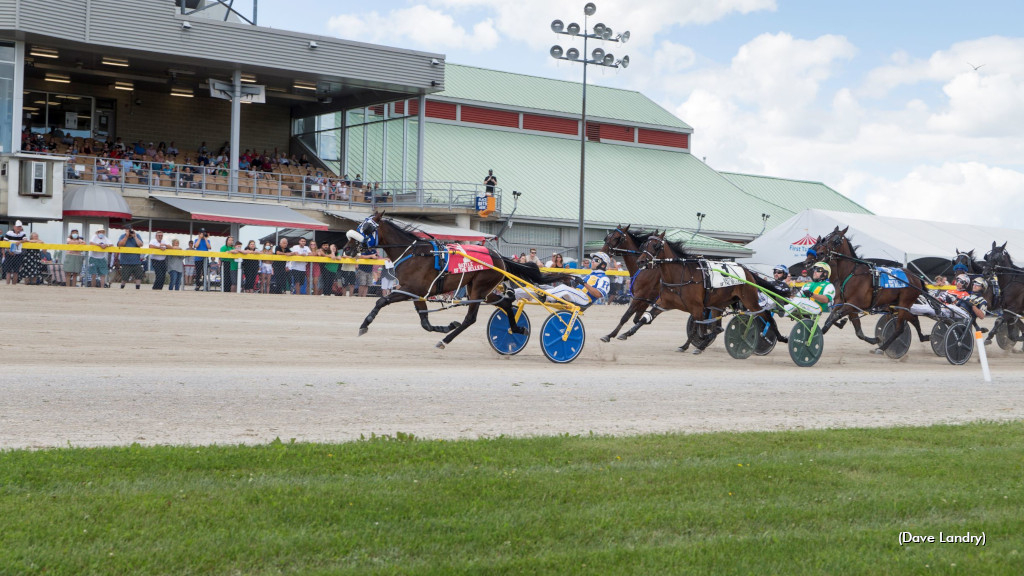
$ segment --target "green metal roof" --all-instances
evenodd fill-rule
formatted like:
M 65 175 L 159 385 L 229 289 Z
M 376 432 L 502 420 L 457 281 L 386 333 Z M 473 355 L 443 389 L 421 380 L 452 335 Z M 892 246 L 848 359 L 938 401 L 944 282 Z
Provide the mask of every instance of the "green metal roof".
M 445 90 L 435 96 L 501 105 L 559 112 L 579 116 L 581 111 L 582 83 L 538 77 L 447 63 L 445 67 Z M 587 115 L 591 116 L 689 130 L 693 130 L 690 126 L 639 92 L 587 84 Z
M 707 253 L 720 254 L 726 254 L 737 257 L 748 257 L 753 255 L 753 251 L 743 245 L 724 241 L 700 234 L 695 234 L 691 231 L 676 229 L 667 229 L 666 238 L 671 241 L 682 242 L 685 248 L 693 254 L 699 255 Z M 588 251 L 597 249 L 603 246 L 603 240 L 598 241 L 589 241 L 585 243 L 585 247 Z
M 796 212 L 808 209 L 818 209 L 865 214 L 873 213 L 823 183 L 735 173 L 721 172 L 720 174 L 740 188 L 752 195 L 772 203 L 787 207 Z M 782 219 L 777 221 L 773 218 L 769 223 L 769 228 L 782 223 Z
M 758 234 L 763 226 L 762 213 L 772 214 L 772 222 L 783 222 L 797 212 L 749 195 L 689 153 L 594 142 L 587 142 L 586 221 L 608 224 L 629 223 L 639 226 L 667 228 L 697 228 L 696 212 L 706 213 L 702 228 L 706 232 Z M 482 182 L 487 170 L 493 168 L 503 192 L 503 211 L 511 210 L 511 190 L 523 192 L 516 217 L 528 216 L 576 221 L 578 217 L 580 144 L 573 139 L 428 122 L 426 127 L 425 180 L 433 181 Z

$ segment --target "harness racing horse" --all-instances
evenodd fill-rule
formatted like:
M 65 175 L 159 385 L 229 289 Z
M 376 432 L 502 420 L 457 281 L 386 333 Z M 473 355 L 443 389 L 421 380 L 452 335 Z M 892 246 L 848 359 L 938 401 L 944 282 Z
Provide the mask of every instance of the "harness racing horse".
M 1024 270 L 1016 266 L 1006 248 L 1007 242 L 1000 246 L 993 242 L 992 248 L 984 257 L 984 272 L 986 276 L 990 276 L 995 278 L 999 287 L 992 303 L 993 308 L 1002 308 L 1003 314 L 996 322 L 986 340 L 987 344 L 997 333 L 1004 323 L 1011 340 L 1015 342 L 1024 340 L 1024 322 L 1020 317 L 1024 312 Z M 990 284 L 990 289 L 995 287 Z
M 638 262 L 639 248 L 649 237 L 650 233 L 634 233 L 629 230 L 630 224 L 618 226 L 605 237 L 604 244 L 600 251 L 610 254 L 618 254 L 622 256 L 630 276 L 630 289 L 631 298 L 630 303 L 615 329 L 607 335 L 600 338 L 603 342 L 608 342 L 617 335 L 630 316 L 634 317 L 634 324 L 640 321 L 641 314 L 649 307 L 654 305 L 660 293 L 660 272 L 652 268 L 640 268 Z
M 446 267 L 449 257 L 449 247 L 435 240 L 417 238 L 411 229 L 401 228 L 389 220 L 383 219 L 384 212 L 376 212 L 348 233 L 349 240 L 343 248 L 343 254 L 351 257 L 370 248 L 382 248 L 394 265 L 394 270 L 400 289 L 380 298 L 359 328 L 359 336 L 363 335 L 382 308 L 392 303 L 413 300 L 423 328 L 429 332 L 439 332 L 447 334 L 436 346 L 442 348 L 475 322 L 480 303 L 492 304 L 502 309 L 510 320 L 512 332 L 524 334 L 525 328 L 516 324 L 511 298 L 493 291 L 507 277 L 501 271 L 507 271 L 535 284 L 550 284 L 564 276 L 542 274 L 536 264 L 520 264 L 504 257 L 493 250 L 480 247 L 483 254 L 473 253 L 474 257 L 482 260 L 489 256 L 490 266 L 467 266 L 474 271 L 452 273 Z M 426 298 L 454 291 L 462 287 L 466 288 L 467 313 L 462 323 L 455 321 L 445 326 L 434 326 L 429 323 Z
M 923 333 L 917 316 L 910 313 L 910 308 L 922 294 L 927 294 L 923 281 L 918 277 L 905 274 L 907 280 L 895 279 L 900 288 L 887 288 L 876 285 L 875 279 L 878 273 L 876 265 L 859 257 L 846 234 L 848 227 L 842 230 L 837 227 L 824 238 L 819 236 L 815 245 L 808 250 L 805 265 L 809 266 L 818 261 L 826 261 L 832 269 L 830 279 L 837 292 L 833 309 L 822 328 L 823 335 L 834 323 L 841 329 L 847 319 L 853 324 L 857 337 L 873 345 L 879 344 L 879 338 L 865 336 L 861 328 L 860 315 L 865 312 L 880 310 L 888 311 L 889 307 L 895 307 L 897 323 L 892 334 L 880 347 L 883 352 L 901 335 L 908 321 L 914 326 L 922 342 L 928 341 L 929 337 Z M 836 321 L 845 316 L 844 321 Z
M 663 311 L 673 309 L 686 311 L 695 319 L 703 319 L 699 324 L 706 324 L 712 320 L 716 321 L 714 329 L 710 335 L 694 340 L 695 354 L 701 353 L 713 340 L 712 336 L 722 331 L 720 320 L 725 310 L 739 302 L 747 311 L 760 317 L 768 324 L 778 340 L 785 343 L 789 340 L 780 333 L 771 312 L 760 309 L 758 289 L 750 284 L 741 283 L 721 288 L 706 288 L 705 267 L 702 259 L 689 258 L 681 244 L 665 241 L 665 232 L 650 236 L 642 246 L 638 265 L 659 271 L 660 296 L 656 304 L 628 331 L 618 338 L 625 339 L 634 334 L 642 325 L 649 323 Z M 747 269 L 743 268 L 746 281 L 768 289 L 769 285 Z M 683 348 L 689 346 L 689 339 Z

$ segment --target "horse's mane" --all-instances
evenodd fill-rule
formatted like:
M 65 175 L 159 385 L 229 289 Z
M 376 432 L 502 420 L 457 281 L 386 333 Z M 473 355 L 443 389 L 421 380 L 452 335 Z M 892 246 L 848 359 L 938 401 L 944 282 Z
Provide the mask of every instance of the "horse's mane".
M 670 241 L 666 239 L 666 244 L 675 252 L 677 256 L 682 257 L 690 257 L 691 255 L 684 247 L 683 242 L 679 241 Z
M 642 246 L 645 241 L 647 240 L 651 233 L 651 232 L 646 230 L 636 231 L 629 230 L 626 232 L 636 246 Z
M 403 237 L 402 240 L 411 244 L 419 240 L 424 240 L 416 234 L 418 232 L 431 238 L 433 237 L 417 228 L 415 224 L 411 223 L 405 224 L 400 224 L 388 218 L 382 219 L 382 223 L 388 223 L 399 235 Z

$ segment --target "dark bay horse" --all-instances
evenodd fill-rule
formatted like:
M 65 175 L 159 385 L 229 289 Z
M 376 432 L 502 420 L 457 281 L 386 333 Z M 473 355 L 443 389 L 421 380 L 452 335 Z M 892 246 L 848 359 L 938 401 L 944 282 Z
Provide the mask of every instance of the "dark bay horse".
M 638 262 L 640 247 L 651 234 L 630 232 L 630 224 L 618 226 L 606 236 L 601 251 L 613 255 L 621 255 L 630 274 L 629 288 L 631 296 L 630 304 L 617 325 L 608 335 L 601 337 L 602 342 L 608 342 L 617 335 L 631 315 L 635 324 L 640 321 L 641 314 L 655 303 L 660 294 L 660 272 L 653 268 L 640 268 Z
M 838 227 L 823 238 L 819 236 L 815 245 L 808 251 L 805 263 L 808 267 L 819 261 L 826 261 L 832 269 L 830 280 L 837 290 L 833 309 L 822 328 L 823 335 L 834 323 L 841 329 L 846 322 L 835 322 L 845 316 L 853 324 L 857 337 L 871 344 L 879 344 L 879 338 L 864 336 L 859 318 L 863 312 L 882 311 L 889 312 L 889 307 L 895 307 L 897 322 L 892 336 L 879 347 L 883 352 L 901 334 L 908 321 L 914 326 L 922 342 L 928 341 L 929 337 L 923 333 L 918 318 L 909 312 L 910 308 L 926 290 L 922 278 L 907 274 L 907 284 L 900 288 L 882 288 L 875 285 L 876 266 L 871 262 L 861 259 L 846 234 L 848 227 L 841 231 Z
M 1024 314 L 1024 269 L 1015 265 L 1010 255 L 1006 250 L 1007 242 L 1000 246 L 993 242 L 992 248 L 984 257 L 984 272 L 986 276 L 995 278 L 998 283 L 998 292 L 991 306 L 1003 309 L 1004 315 L 997 320 L 986 341 L 990 341 L 1003 323 L 1007 324 L 1009 329 L 1015 325 L 1017 334 L 1024 332 L 1024 321 L 1020 320 L 1020 315 Z
M 751 285 L 742 283 L 728 287 L 707 289 L 705 285 L 705 273 L 700 259 L 689 257 L 680 243 L 666 241 L 664 232 L 649 237 L 642 246 L 638 264 L 659 271 L 660 295 L 656 305 L 636 324 L 618 338 L 625 339 L 632 335 L 644 324 L 649 323 L 663 311 L 673 309 L 688 312 L 694 319 L 710 320 L 721 317 L 727 309 L 740 302 L 747 311 L 760 317 L 769 325 L 779 341 L 784 343 L 789 341 L 779 331 L 773 316 L 767 311 L 761 311 L 758 295 L 758 289 Z M 747 282 L 768 288 L 768 284 L 744 267 Z M 700 353 L 712 342 L 712 338 L 698 338 L 694 343 L 696 353 Z M 713 334 L 723 330 L 716 324 Z
M 448 273 L 445 269 L 437 270 L 434 263 L 447 261 L 447 249 L 444 243 L 417 237 L 411 229 L 402 228 L 383 218 L 384 212 L 376 212 L 348 233 L 349 239 L 343 249 L 345 256 L 354 256 L 370 247 L 383 249 L 395 266 L 394 270 L 400 289 L 378 299 L 374 307 L 364 320 L 359 329 L 359 335 L 363 335 L 383 307 L 396 302 L 413 300 L 423 328 L 430 332 L 439 332 L 447 334 L 436 346 L 442 348 L 475 322 L 480 303 L 492 304 L 502 309 L 513 324 L 515 316 L 511 298 L 493 291 L 507 277 L 499 271 L 504 270 L 535 284 L 549 284 L 561 279 L 562 275 L 543 275 L 535 264 L 520 264 L 504 257 L 493 250 L 487 249 L 493 267 L 461 273 Z M 446 326 L 434 326 L 429 323 L 426 298 L 460 289 L 466 287 L 467 312 L 463 322 L 452 322 Z M 511 329 L 520 335 L 526 329 L 515 324 Z

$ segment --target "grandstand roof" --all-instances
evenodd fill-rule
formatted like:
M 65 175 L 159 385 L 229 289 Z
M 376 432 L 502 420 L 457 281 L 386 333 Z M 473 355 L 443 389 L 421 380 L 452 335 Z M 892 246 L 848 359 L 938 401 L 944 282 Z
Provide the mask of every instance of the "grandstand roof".
M 720 172 L 721 175 L 751 195 L 776 204 L 792 208 L 796 212 L 806 209 L 817 209 L 864 214 L 872 213 L 835 190 L 820 182 L 807 181 L 725 172 Z M 781 220 L 774 223 L 780 224 Z
M 630 223 L 636 226 L 693 229 L 697 226 L 696 212 L 706 213 L 702 229 L 707 234 L 729 239 L 748 239 L 762 231 L 762 213 L 771 214 L 775 222 L 783 222 L 796 212 L 746 193 L 707 165 L 687 153 L 633 146 L 588 142 L 587 147 L 586 216 L 588 222 L 606 224 Z M 532 217 L 574 222 L 578 219 L 580 150 L 578 140 L 532 134 L 493 130 L 432 122 L 426 126 L 425 179 L 433 181 L 481 182 L 487 170 L 493 168 L 505 194 L 517 190 L 523 193 L 516 217 Z
M 445 69 L 445 90 L 431 97 L 490 103 L 503 106 L 541 110 L 579 117 L 581 112 L 581 83 L 526 75 L 448 63 Z M 587 102 L 587 116 L 693 131 L 690 126 L 639 92 L 593 85 L 588 85 Z

